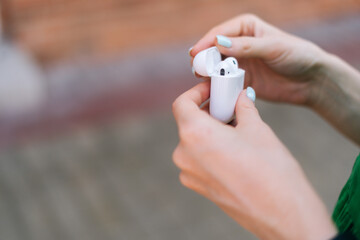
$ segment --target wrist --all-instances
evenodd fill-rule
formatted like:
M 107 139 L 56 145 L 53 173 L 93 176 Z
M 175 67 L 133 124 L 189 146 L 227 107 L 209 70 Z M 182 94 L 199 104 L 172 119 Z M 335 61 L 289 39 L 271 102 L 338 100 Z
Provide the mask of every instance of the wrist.
M 312 108 L 317 111 L 328 107 L 336 102 L 341 104 L 336 97 L 348 98 L 352 98 L 355 100 L 359 100 L 357 97 L 360 90 L 360 74 L 353 68 L 337 56 L 329 53 L 319 48 L 319 51 L 317 60 L 313 67 L 313 72 L 310 77 L 311 78 L 308 97 L 309 97 L 308 105 Z
M 336 67 L 335 58 L 337 57 L 317 47 L 317 52 L 316 56 L 317 56 L 315 61 L 308 76 L 309 80 L 308 81 L 309 85 L 307 89 L 308 89 L 308 100 L 306 103 L 306 105 L 314 110 L 316 110 L 327 105 L 329 99 L 326 94 L 333 85 L 333 74 L 331 73 Z
M 328 213 L 325 205 L 312 187 L 309 182 L 304 188 L 301 200 L 299 203 L 299 217 L 296 226 L 300 231 L 298 234 L 299 237 L 294 236 L 290 239 L 303 239 L 316 240 L 321 239 L 325 240 L 330 239 L 336 235 L 337 230 L 331 218 Z M 301 190 L 301 187 L 297 188 Z
M 355 142 L 360 145 L 360 137 L 357 133 L 360 129 L 360 125 L 358 124 L 360 121 L 360 73 L 355 69 L 338 57 L 323 51 L 320 54 L 319 60 L 316 66 L 316 73 L 311 81 L 312 86 L 308 88 L 308 92 L 309 100 L 307 106 L 311 108 L 329 122 L 336 128 Z

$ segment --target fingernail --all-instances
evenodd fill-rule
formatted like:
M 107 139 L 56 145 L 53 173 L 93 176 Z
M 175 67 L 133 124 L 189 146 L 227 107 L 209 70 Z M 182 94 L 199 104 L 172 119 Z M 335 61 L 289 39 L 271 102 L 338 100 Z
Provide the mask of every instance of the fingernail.
M 218 44 L 225 47 L 230 48 L 232 45 L 232 43 L 230 39 L 226 37 L 221 35 L 218 35 L 216 36 Z
M 192 68 L 192 73 L 196 78 L 195 71 L 194 67 L 192 67 Z
M 253 102 L 255 102 L 256 98 L 256 94 L 253 88 L 249 86 L 248 88 L 247 86 L 246 93 L 247 97 Z
M 193 48 L 192 46 L 188 51 L 189 56 L 192 57 L 191 52 Z

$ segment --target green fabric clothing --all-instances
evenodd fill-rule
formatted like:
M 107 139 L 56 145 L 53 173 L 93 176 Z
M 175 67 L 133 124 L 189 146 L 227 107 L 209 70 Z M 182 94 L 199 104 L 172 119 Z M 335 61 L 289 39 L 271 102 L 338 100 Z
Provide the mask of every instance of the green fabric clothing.
M 338 228 L 339 232 L 350 231 L 360 240 L 360 153 L 356 160 L 354 165 L 353 170 L 346 184 L 342 190 L 332 216 L 334 221 Z

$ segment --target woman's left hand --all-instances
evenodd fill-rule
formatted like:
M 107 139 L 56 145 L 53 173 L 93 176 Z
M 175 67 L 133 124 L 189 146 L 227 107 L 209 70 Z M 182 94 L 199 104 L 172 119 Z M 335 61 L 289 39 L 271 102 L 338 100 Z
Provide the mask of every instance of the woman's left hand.
M 180 142 L 173 154 L 174 163 L 181 169 L 180 180 L 183 185 L 201 194 L 214 202 L 236 221 L 261 239 L 329 239 L 335 235 L 336 231 L 324 205 L 311 186 L 298 163 L 269 127 L 262 121 L 254 104 L 247 98 L 245 89 L 240 95 L 236 105 L 237 124 L 235 127 L 221 123 L 210 116 L 206 110 L 199 107 L 209 96 L 210 82 L 203 82 L 178 97 L 173 104 L 173 111 L 179 130 Z

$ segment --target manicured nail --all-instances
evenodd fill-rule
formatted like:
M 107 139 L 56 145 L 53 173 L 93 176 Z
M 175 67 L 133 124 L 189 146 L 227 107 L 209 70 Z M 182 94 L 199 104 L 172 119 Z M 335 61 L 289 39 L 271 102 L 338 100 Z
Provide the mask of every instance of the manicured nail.
M 216 36 L 218 44 L 225 47 L 230 48 L 232 45 L 232 43 L 230 39 L 226 37 L 221 35 L 218 35 Z
M 253 102 L 255 102 L 256 98 L 256 94 L 253 88 L 249 86 L 248 88 L 247 86 L 246 93 L 247 97 Z
M 192 46 L 188 51 L 189 56 L 192 57 L 191 52 L 193 48 Z
M 192 69 L 192 73 L 196 78 L 195 70 L 193 66 Z

